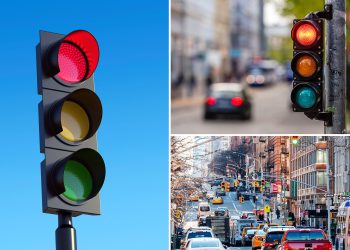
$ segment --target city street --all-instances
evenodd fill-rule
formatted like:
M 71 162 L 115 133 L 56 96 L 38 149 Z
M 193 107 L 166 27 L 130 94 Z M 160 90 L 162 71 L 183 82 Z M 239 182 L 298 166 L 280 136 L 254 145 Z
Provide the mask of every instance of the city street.
M 281 133 L 310 133 L 314 134 L 323 133 L 323 122 L 309 119 L 302 113 L 296 113 L 292 112 L 290 104 L 290 87 L 286 82 L 281 82 L 270 87 L 260 88 L 253 88 L 249 89 L 252 97 L 252 105 L 253 117 L 251 121 L 246 121 L 221 118 L 216 120 L 206 121 L 203 118 L 203 101 L 195 101 L 181 105 L 173 105 L 171 115 L 171 133 L 176 134 L 186 133 L 209 134 L 227 133 L 237 134 L 242 133 L 246 134 L 253 133 L 264 133 L 262 134 L 272 133 L 276 134 Z

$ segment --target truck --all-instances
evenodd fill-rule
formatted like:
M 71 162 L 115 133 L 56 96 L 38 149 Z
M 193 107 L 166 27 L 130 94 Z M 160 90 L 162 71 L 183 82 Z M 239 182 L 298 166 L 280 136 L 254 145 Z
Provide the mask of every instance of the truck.
M 230 217 L 228 216 L 219 216 L 213 215 L 215 216 L 208 216 L 206 220 L 207 226 L 211 228 L 216 238 L 219 238 L 222 243 L 228 245 L 230 244 Z
M 323 250 L 332 250 L 333 248 L 331 241 L 327 239 L 327 235 L 320 229 L 292 229 L 285 232 L 281 240 L 281 242 L 277 249 L 278 250 L 297 250 L 301 249 L 308 250 L 316 249 Z

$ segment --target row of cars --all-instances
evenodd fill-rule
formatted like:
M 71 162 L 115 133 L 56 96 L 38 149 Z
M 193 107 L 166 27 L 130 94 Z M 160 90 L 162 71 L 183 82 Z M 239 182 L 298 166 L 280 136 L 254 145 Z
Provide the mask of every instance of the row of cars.
M 332 250 L 333 248 L 331 241 L 327 239 L 327 235 L 321 229 L 307 228 L 296 228 L 292 226 L 287 226 L 271 225 L 267 226 L 261 223 L 258 227 L 248 227 L 243 229 L 242 240 L 242 245 L 246 246 L 251 245 L 253 250 L 261 249 L 262 250 L 297 250 L 301 249 L 306 250 L 310 250 L 314 249 L 321 250 Z

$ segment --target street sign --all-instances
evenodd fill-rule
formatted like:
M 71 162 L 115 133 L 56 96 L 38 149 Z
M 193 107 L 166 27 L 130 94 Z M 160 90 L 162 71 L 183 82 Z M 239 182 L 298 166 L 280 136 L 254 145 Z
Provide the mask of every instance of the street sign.
M 264 212 L 266 213 L 270 213 L 270 206 L 269 205 L 265 205 L 264 208 Z

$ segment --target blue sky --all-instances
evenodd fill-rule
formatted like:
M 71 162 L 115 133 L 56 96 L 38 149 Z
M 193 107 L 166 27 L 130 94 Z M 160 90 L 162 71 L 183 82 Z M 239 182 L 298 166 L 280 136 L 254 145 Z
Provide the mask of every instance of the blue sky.
M 101 194 L 102 216 L 82 216 L 75 218 L 73 222 L 77 232 L 78 250 L 113 249 L 159 249 L 163 250 L 168 248 L 168 2 L 163 0 L 140 1 L 86 1 L 82 2 L 64 1 L 7 1 L 2 3 L 0 52 L 0 79 L 2 87 L 2 95 L 0 100 L 2 107 L 1 132 L 2 130 L 0 187 L 2 191 L 2 198 L 0 203 L 1 225 L 0 229 L 1 241 L 1 249 L 27 249 L 44 250 L 55 249 L 55 230 L 57 226 L 57 216 L 41 213 L 41 196 L 40 163 L 43 158 L 39 151 L 38 120 L 37 105 L 41 99 L 36 90 L 36 72 L 35 47 L 39 40 L 39 29 L 65 34 L 77 29 L 87 29 L 98 39 L 101 54 L 99 64 L 95 73 L 95 88 L 103 104 L 104 112 L 102 122 L 98 132 L 99 151 L 105 160 L 107 175 Z

